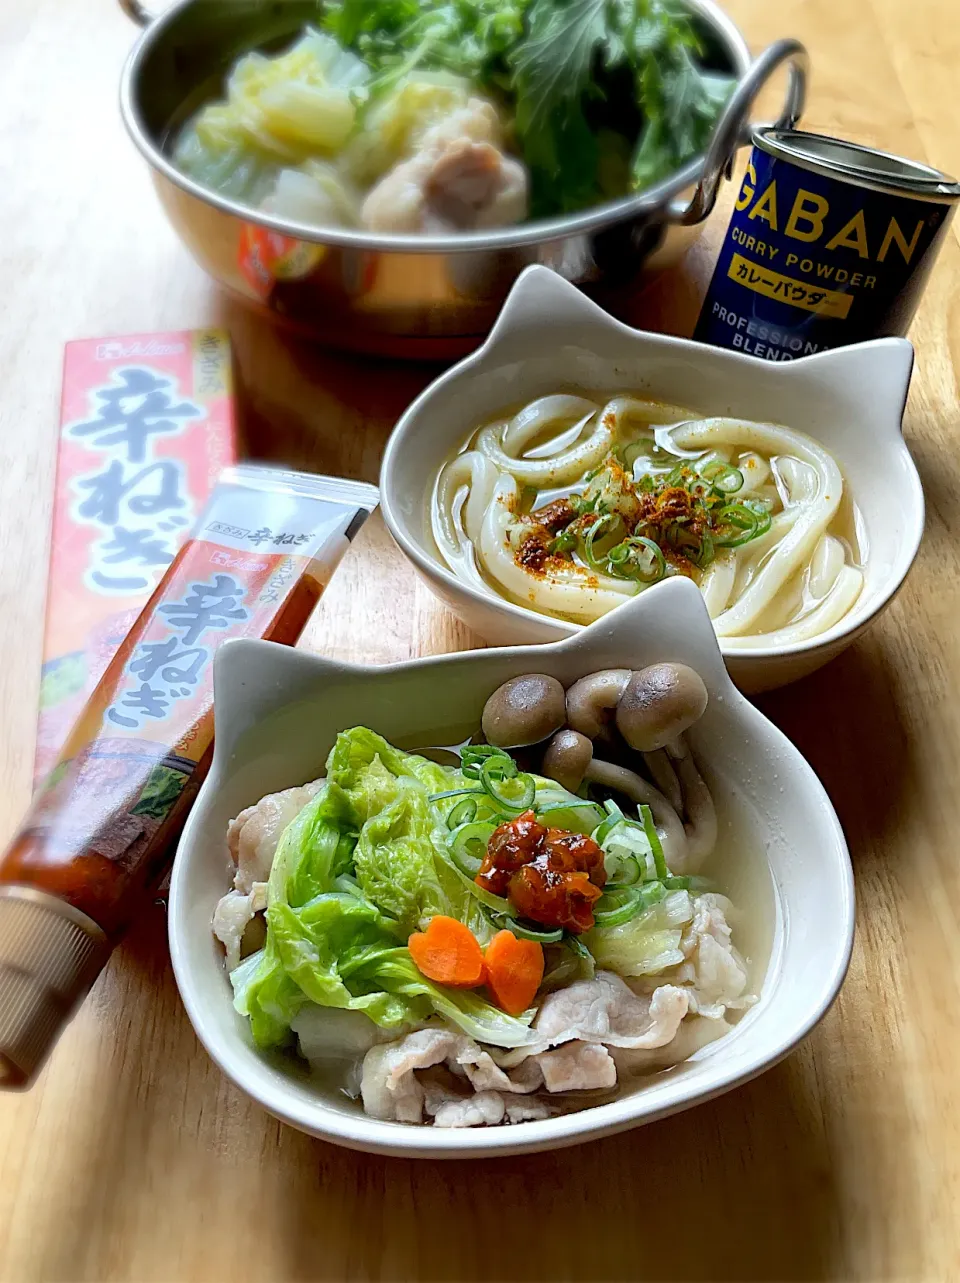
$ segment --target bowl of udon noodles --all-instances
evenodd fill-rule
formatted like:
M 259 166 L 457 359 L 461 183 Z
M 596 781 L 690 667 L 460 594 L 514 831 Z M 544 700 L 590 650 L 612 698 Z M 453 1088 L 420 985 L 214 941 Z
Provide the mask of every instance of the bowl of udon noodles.
M 636 1126 L 710 1099 L 763 1071 L 790 1051 L 822 1018 L 842 984 L 853 940 L 854 908 L 851 865 L 840 825 L 821 784 L 793 744 L 736 690 L 724 668 L 702 598 L 690 581 L 678 578 L 559 643 L 460 653 L 367 669 L 265 642 L 229 642 L 216 656 L 217 738 L 214 759 L 179 845 L 169 896 L 169 933 L 174 973 L 190 1019 L 209 1054 L 236 1085 L 276 1117 L 312 1135 L 369 1152 L 433 1158 L 502 1155 L 560 1147 Z
M 735 149 L 747 141 L 751 103 L 775 69 L 788 62 L 790 79 L 780 124 L 794 125 L 803 107 L 806 54 L 795 40 L 779 40 L 753 62 L 736 27 L 711 0 L 634 0 L 614 5 L 595 0 L 447 0 L 178 0 L 154 17 L 139 0 L 120 3 L 146 29 L 128 58 L 121 85 L 121 110 L 131 138 L 149 164 L 164 209 L 182 240 L 204 268 L 232 293 L 312 337 L 336 346 L 402 356 L 450 357 L 475 347 L 489 328 L 512 282 L 525 265 L 543 261 L 622 305 L 641 272 L 656 270 L 677 258 L 711 208 Z
M 729 670 L 740 687 L 752 693 L 785 684 L 812 672 L 851 644 L 892 600 L 912 565 L 923 533 L 923 487 L 900 430 L 914 353 L 907 339 L 885 338 L 780 363 L 627 328 L 547 269 L 533 267 L 520 277 L 485 347 L 433 383 L 401 418 L 386 447 L 381 476 L 381 504 L 389 530 L 435 594 L 484 639 L 493 644 L 540 642 L 568 636 L 678 576 L 695 581 L 703 595 Z

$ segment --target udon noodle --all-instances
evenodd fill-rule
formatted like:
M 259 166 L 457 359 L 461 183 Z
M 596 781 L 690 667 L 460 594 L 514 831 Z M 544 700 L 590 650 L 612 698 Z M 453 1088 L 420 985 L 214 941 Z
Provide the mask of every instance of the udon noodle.
M 683 573 L 698 583 L 719 637 L 740 647 L 793 645 L 818 636 L 836 625 L 856 603 L 863 584 L 851 505 L 836 460 L 808 435 L 784 426 L 725 417 L 700 418 L 687 410 L 621 394 L 605 402 L 575 394 L 542 396 L 510 416 L 485 424 L 440 472 L 431 502 L 432 533 L 444 561 L 463 581 L 536 611 L 587 624 L 664 577 Z

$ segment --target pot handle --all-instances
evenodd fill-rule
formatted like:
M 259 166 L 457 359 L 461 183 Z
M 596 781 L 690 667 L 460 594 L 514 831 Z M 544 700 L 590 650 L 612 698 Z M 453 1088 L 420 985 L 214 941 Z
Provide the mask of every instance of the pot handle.
M 143 4 L 141 0 L 118 0 L 121 9 L 138 26 L 146 28 L 160 15 Z
M 700 222 L 712 212 L 722 180 L 730 177 L 736 150 L 749 142 L 752 129 L 749 113 L 759 93 L 774 72 L 785 63 L 789 63 L 789 81 L 784 106 L 775 124 L 776 128 L 793 128 L 798 121 L 805 105 L 809 57 L 806 49 L 798 40 L 786 38 L 774 42 L 754 60 L 730 97 L 716 126 L 704 160 L 702 176 L 689 203 L 675 202 L 669 208 L 671 221 L 687 225 Z M 135 3 L 139 0 L 120 0 Z

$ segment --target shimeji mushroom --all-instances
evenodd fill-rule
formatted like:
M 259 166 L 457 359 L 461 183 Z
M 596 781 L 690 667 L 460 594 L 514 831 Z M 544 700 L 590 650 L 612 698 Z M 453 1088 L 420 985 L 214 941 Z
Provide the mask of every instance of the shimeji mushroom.
M 542 674 L 526 674 L 509 680 L 494 691 L 485 704 L 481 719 L 482 731 L 488 743 L 501 748 L 516 748 L 535 744 L 547 739 L 565 723 L 565 693 L 558 679 Z
M 572 728 L 556 732 L 544 754 L 542 772 L 575 793 L 585 780 L 618 791 L 635 803 L 649 805 L 663 845 L 665 858 L 673 873 L 693 873 L 716 843 L 717 823 L 712 798 L 681 735 L 703 714 L 708 696 L 700 676 L 682 664 L 657 664 L 635 673 L 628 670 L 604 670 L 578 680 L 566 693 L 567 720 Z M 604 734 L 612 711 L 618 728 L 629 746 L 642 753 L 653 777 L 664 786 L 662 791 L 628 768 L 594 757 L 593 740 Z M 677 764 L 677 775 L 664 752 L 664 746 Z
M 566 692 L 566 721 L 571 728 L 593 740 L 606 736 L 614 717 L 615 711 L 632 674 L 630 669 L 607 669 L 590 674 L 573 683 Z
M 643 754 L 645 763 L 654 781 L 677 811 L 683 809 L 682 790 L 670 759 L 681 756 L 681 735 L 703 715 L 708 699 L 707 691 L 699 675 L 685 664 L 658 663 L 631 674 L 616 708 L 616 724 L 626 743 Z
M 592 740 L 580 732 L 564 729 L 554 735 L 545 752 L 541 768 L 544 775 L 555 780 L 571 792 L 576 792 L 585 781 L 602 785 L 621 793 L 635 803 L 649 805 L 661 841 L 668 866 L 677 871 L 686 861 L 686 839 L 683 825 L 677 813 L 661 792 L 636 773 L 626 768 L 594 757 Z
M 545 750 L 541 770 L 544 775 L 554 780 L 574 794 L 582 784 L 593 757 L 593 743 L 591 739 L 578 731 L 567 728 L 556 732 Z
M 642 753 L 652 753 L 676 744 L 680 735 L 703 716 L 709 696 L 700 675 L 688 666 L 674 663 L 658 663 L 631 674 L 616 707 L 616 725 L 622 736 L 631 747 Z

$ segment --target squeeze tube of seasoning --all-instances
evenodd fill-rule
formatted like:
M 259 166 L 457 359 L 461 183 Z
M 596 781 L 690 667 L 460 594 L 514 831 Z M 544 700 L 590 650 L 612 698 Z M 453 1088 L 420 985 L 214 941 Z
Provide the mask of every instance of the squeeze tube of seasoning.
M 229 637 L 253 637 L 295 644 L 351 539 L 378 502 L 377 488 L 359 482 L 239 464 L 222 473 L 192 536 L 175 558 L 90 698 L 13 841 L 0 859 L 0 1088 L 28 1085 L 134 915 L 169 866 L 172 846 L 211 763 L 214 730 L 212 674 L 214 651 Z

